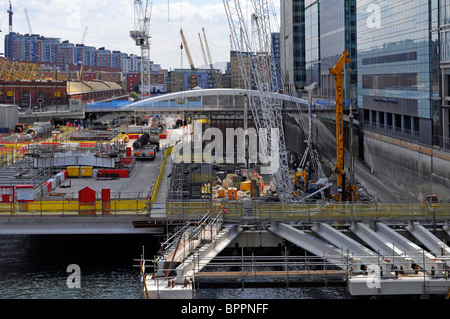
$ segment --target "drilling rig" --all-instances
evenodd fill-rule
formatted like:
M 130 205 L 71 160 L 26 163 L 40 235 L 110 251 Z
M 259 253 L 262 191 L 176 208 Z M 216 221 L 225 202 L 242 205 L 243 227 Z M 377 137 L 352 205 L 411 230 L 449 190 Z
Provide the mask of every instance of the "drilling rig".
M 344 136 L 343 113 L 343 74 L 346 62 L 348 65 L 352 62 L 347 51 L 344 51 L 340 58 L 334 67 L 330 68 L 330 74 L 334 76 L 335 80 L 336 110 L 336 144 L 337 154 L 335 170 L 337 181 L 336 185 L 337 187 L 337 194 L 331 196 L 331 198 L 338 202 L 349 201 L 356 201 L 357 197 L 357 193 L 352 181 L 347 181 L 346 172 L 344 168 Z

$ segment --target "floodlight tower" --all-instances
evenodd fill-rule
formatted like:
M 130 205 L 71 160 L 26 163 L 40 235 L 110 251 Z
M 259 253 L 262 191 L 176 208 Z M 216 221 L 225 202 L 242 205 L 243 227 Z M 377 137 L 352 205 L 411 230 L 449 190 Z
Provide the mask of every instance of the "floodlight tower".
M 140 90 L 141 96 L 150 96 L 150 76 L 151 72 L 150 53 L 150 25 L 153 0 L 134 0 L 135 10 L 134 19 L 135 29 L 130 32 L 130 36 L 135 40 L 136 45 L 141 48 L 141 85 Z

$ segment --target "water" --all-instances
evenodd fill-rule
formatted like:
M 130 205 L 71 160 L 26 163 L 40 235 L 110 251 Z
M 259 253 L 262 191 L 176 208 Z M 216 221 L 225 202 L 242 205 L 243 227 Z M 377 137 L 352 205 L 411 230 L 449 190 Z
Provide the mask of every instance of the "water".
M 152 258 L 159 244 L 154 236 L 142 235 L 7 235 L 0 236 L 0 298 L 5 299 L 142 299 L 142 292 L 139 280 L 139 269 L 132 266 L 139 264 L 133 259 L 139 259 L 144 245 L 145 258 Z M 195 292 L 194 299 L 345 299 L 345 288 L 272 288 L 258 289 L 246 288 L 244 289 L 206 289 Z M 66 272 L 67 266 L 76 263 L 81 269 L 81 289 L 68 289 L 67 280 L 70 273 Z

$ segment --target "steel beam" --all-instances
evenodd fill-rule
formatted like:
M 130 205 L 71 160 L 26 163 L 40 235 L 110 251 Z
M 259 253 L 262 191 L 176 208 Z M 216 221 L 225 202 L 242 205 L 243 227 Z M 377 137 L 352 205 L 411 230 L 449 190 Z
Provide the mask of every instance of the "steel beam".
M 409 222 L 409 225 L 405 228 L 433 254 L 438 258 L 443 256 L 450 257 L 450 247 L 448 246 L 441 240 L 424 227 L 424 226 L 417 222 Z
M 270 231 L 284 239 L 302 248 L 319 257 L 321 257 L 337 266 L 343 270 L 346 266 L 345 255 L 344 251 L 317 238 L 291 226 L 283 223 L 273 223 L 269 229 Z

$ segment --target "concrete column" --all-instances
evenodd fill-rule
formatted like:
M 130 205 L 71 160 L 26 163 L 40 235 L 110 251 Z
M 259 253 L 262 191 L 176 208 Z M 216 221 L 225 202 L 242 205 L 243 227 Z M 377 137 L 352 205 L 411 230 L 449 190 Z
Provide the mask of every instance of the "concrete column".
M 384 112 L 384 127 L 385 131 L 387 129 L 388 121 L 388 113 L 386 112 Z
M 372 110 L 368 110 L 369 114 L 369 120 L 370 126 L 372 126 L 373 120 Z
M 396 117 L 394 113 L 392 113 L 392 126 L 394 131 L 395 131 L 396 125 Z
M 411 116 L 411 131 L 414 132 L 415 132 L 415 117 L 413 116 Z
M 378 111 L 376 111 L 376 126 L 379 127 L 380 127 L 380 112 Z

